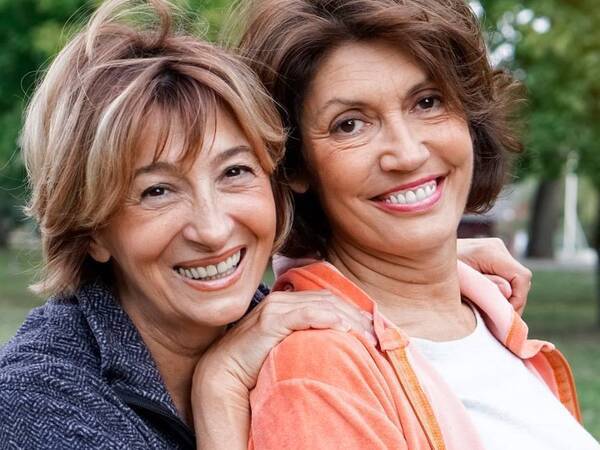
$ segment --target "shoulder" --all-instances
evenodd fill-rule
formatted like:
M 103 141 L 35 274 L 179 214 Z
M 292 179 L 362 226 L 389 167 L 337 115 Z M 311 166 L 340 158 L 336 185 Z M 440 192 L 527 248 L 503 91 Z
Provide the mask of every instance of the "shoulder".
M 331 330 L 307 330 L 294 332 L 273 349 L 262 368 L 259 377 L 257 388 L 267 388 L 278 383 L 316 383 L 354 392 L 369 390 L 375 385 L 379 385 L 384 381 L 379 368 L 378 359 L 383 358 L 379 353 L 366 339 L 352 333 L 347 333 Z
M 58 403 L 66 409 L 68 404 L 89 404 L 104 396 L 108 389 L 100 374 L 101 361 L 95 341 L 74 298 L 64 297 L 50 299 L 46 304 L 31 311 L 24 323 L 15 335 L 0 352 L 0 418 L 5 420 L 9 411 L 13 414 L 22 413 L 26 415 L 54 409 Z
M 0 352 L 0 448 L 26 448 L 30 449 L 53 448 L 148 448 L 150 439 L 142 422 L 114 391 L 112 382 L 106 376 L 108 360 L 111 354 L 102 351 L 101 345 L 110 347 L 115 344 L 109 337 L 98 333 L 98 323 L 105 319 L 101 311 L 95 311 L 75 297 L 52 298 L 43 306 L 32 311 L 18 332 Z
M 406 448 L 399 419 L 397 406 L 381 366 L 383 356 L 372 346 L 358 336 L 331 330 L 307 330 L 293 333 L 274 349 L 263 366 L 256 386 L 250 396 L 252 413 L 251 424 L 251 441 L 255 448 L 311 448 L 334 449 L 341 447 L 351 449 L 378 448 Z
M 299 370 L 309 375 L 319 373 L 324 369 L 322 362 L 326 361 L 341 366 L 356 365 L 360 366 L 369 362 L 371 356 L 362 340 L 352 333 L 345 333 L 333 330 L 306 330 L 293 333 L 276 346 L 271 354 L 276 367 L 278 380 L 297 376 Z
M 15 335 L 0 351 L 0 371 L 3 376 L 10 376 L 33 371 L 46 365 L 71 366 L 78 369 L 98 370 L 100 363 L 96 343 L 85 317 L 74 297 L 50 298 L 43 306 L 33 309 Z

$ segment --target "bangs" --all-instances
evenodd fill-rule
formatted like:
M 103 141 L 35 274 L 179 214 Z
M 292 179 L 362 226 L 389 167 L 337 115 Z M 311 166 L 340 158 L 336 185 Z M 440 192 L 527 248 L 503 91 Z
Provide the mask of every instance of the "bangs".
M 183 74 L 179 71 L 166 69 L 156 77 L 150 92 L 148 105 L 137 128 L 139 138 L 151 121 L 160 121 L 156 125 L 159 131 L 153 158 L 153 162 L 158 161 L 163 155 L 174 133 L 180 133 L 182 141 L 178 162 L 184 171 L 189 169 L 202 151 L 210 149 L 215 142 L 218 110 L 228 111 L 247 138 L 263 169 L 268 173 L 272 173 L 275 164 L 267 148 L 268 144 L 265 140 L 265 133 L 251 117 L 246 108 L 240 107 L 240 97 L 229 86 L 217 93 L 218 86 L 210 87 L 205 84 L 207 80 L 199 80 L 189 74 Z
M 153 124 L 159 131 L 153 158 L 153 162 L 158 161 L 163 155 L 169 142 L 175 133 L 181 133 L 182 146 L 178 160 L 184 170 L 188 169 L 197 158 L 200 152 L 211 147 L 215 139 L 217 111 L 221 103 L 213 91 L 200 84 L 173 72 L 167 72 L 159 77 L 152 93 L 150 102 L 139 129 L 143 129 L 149 125 L 151 121 L 160 122 Z

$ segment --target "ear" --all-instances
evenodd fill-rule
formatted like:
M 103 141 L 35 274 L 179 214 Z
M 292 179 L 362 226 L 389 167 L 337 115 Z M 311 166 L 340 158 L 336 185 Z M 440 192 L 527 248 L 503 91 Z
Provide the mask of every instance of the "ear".
M 300 194 L 303 194 L 307 192 L 310 186 L 308 179 L 305 173 L 303 173 L 296 176 L 289 181 L 289 185 L 293 192 Z
M 92 236 L 88 251 L 91 257 L 96 261 L 100 263 L 107 263 L 111 257 L 111 253 L 107 246 L 103 243 L 102 237 L 97 234 L 92 235 Z

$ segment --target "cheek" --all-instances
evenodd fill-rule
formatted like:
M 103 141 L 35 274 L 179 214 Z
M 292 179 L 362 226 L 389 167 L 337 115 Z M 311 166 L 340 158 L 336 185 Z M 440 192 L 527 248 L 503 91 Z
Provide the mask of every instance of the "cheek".
M 150 264 L 155 263 L 172 241 L 179 230 L 183 211 L 175 210 L 163 214 L 149 213 L 144 212 L 117 217 L 110 227 L 116 231 L 110 238 L 111 251 L 119 267 L 143 271 Z
M 473 150 L 473 146 L 471 136 L 466 123 L 459 120 L 455 120 L 447 123 L 435 131 L 438 137 L 439 148 L 444 149 L 443 152 L 445 158 L 451 165 L 468 170 L 472 168 L 474 155 Z
M 357 188 L 364 185 L 365 180 L 369 178 L 370 172 L 375 162 L 370 159 L 365 149 L 347 148 L 342 149 L 330 146 L 323 145 L 315 147 L 311 155 L 311 162 L 313 177 L 324 206 L 332 207 L 349 197 L 353 197 L 358 194 Z
M 274 197 L 268 180 L 266 183 L 262 184 L 252 191 L 241 195 L 236 195 L 231 197 L 229 203 L 229 211 L 235 221 L 241 225 L 259 240 L 259 243 L 268 247 L 268 251 L 270 252 L 276 231 L 276 210 Z

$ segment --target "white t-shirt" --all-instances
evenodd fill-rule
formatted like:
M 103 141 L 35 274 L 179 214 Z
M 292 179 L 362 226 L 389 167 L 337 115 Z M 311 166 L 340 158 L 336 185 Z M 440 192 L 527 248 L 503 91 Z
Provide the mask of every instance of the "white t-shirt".
M 476 310 L 477 326 L 473 333 L 461 339 L 443 342 L 436 342 L 418 338 L 411 338 L 411 345 L 415 345 L 439 373 L 465 406 L 487 450 L 600 450 L 600 444 L 578 423 L 541 380 L 528 370 L 522 361 L 501 344 L 490 332 Z

